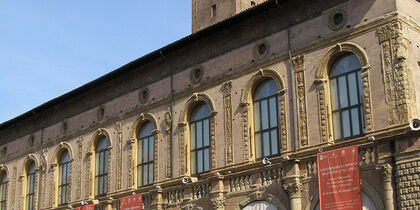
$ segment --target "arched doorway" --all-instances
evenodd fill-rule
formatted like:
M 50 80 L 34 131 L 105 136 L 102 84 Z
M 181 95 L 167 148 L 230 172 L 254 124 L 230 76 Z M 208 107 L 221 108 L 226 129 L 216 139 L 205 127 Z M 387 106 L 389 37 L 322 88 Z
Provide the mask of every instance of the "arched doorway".
M 254 202 L 253 202 L 244 207 L 242 210 L 277 210 L 277 209 L 274 205 L 269 203 L 265 201 L 256 201 Z
M 366 193 L 362 192 L 361 194 L 362 200 L 362 210 L 377 210 L 377 209 L 373 201 Z M 314 209 L 315 210 L 320 210 L 320 206 L 319 201 Z

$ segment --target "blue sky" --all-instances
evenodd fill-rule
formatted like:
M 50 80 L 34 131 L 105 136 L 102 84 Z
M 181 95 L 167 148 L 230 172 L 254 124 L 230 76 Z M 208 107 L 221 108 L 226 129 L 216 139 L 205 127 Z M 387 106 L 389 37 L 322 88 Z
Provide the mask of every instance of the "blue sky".
M 142 0 L 106 1 L 57 0 L 31 1 L 1 0 L 0 8 L 0 123 L 7 121 L 37 106 L 74 89 L 111 71 L 137 58 L 190 34 L 191 30 L 191 1 L 156 0 L 150 1 Z

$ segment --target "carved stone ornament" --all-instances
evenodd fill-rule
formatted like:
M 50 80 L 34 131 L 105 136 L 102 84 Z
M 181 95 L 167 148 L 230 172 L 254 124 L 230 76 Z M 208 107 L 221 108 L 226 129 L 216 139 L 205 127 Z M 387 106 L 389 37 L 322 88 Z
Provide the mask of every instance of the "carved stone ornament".
M 172 115 L 170 111 L 166 111 L 164 115 L 165 117 L 164 124 L 166 132 L 169 132 L 172 126 Z
M 411 70 L 407 60 L 409 56 L 407 40 L 403 36 L 403 26 L 401 22 L 396 21 L 377 29 L 379 40 L 382 47 L 381 53 L 383 62 L 383 78 L 385 89 L 386 98 L 385 99 L 387 104 L 388 122 L 389 125 L 396 125 L 408 122 L 415 115 L 414 88 L 413 80 Z
M 333 138 L 332 119 L 330 119 L 331 114 L 330 113 L 329 80 L 328 74 L 330 65 L 331 62 L 339 56 L 346 53 L 350 53 L 355 54 L 358 58 L 362 67 L 361 71 L 362 93 L 363 97 L 362 104 L 364 111 L 365 131 L 369 132 L 373 130 L 373 123 L 371 105 L 371 101 L 370 78 L 369 74 L 370 66 L 367 55 L 363 48 L 354 43 L 347 42 L 343 43 L 338 43 L 325 54 L 321 60 L 316 70 L 316 77 L 314 81 L 318 94 L 319 122 L 321 138 L 321 142 L 332 142 Z
M 124 122 L 122 121 L 118 122 L 117 121 L 116 125 L 118 136 L 118 140 L 117 155 L 118 153 L 117 160 L 118 164 L 117 165 L 117 188 L 118 190 L 122 188 L 122 168 L 123 162 L 122 164 L 123 144 L 123 128 Z
M 204 93 L 193 93 L 191 97 L 187 101 L 183 109 L 180 114 L 179 123 L 178 125 L 179 129 L 179 137 L 180 141 L 179 148 L 180 154 L 179 152 L 180 158 L 180 175 L 189 175 L 190 171 L 189 170 L 189 133 L 186 132 L 187 130 L 186 126 L 188 125 L 188 120 L 189 114 L 196 104 L 200 103 L 201 101 L 205 103 L 209 106 L 210 112 L 210 169 L 214 169 L 216 166 L 216 138 L 215 140 L 216 134 L 215 135 L 216 116 L 217 112 L 215 110 L 214 102 L 212 98 L 208 94 Z
M 297 109 L 298 127 L 299 147 L 303 147 L 308 145 L 308 134 L 307 119 L 306 96 L 305 82 L 304 59 L 304 55 L 300 55 L 292 59 L 294 70 L 295 71 L 297 96 Z
M 231 91 L 232 85 L 231 81 L 227 82 L 222 85 L 223 96 L 224 114 L 224 119 L 225 137 L 226 143 L 225 141 L 226 149 L 226 164 L 232 164 L 233 162 L 233 150 L 232 129 L 232 112 Z
M 217 210 L 221 210 L 225 209 L 226 201 L 226 200 L 223 196 L 223 194 L 215 198 L 212 198 L 211 200 L 213 207 L 213 209 Z
M 253 120 L 252 113 L 252 93 L 259 83 L 264 80 L 268 78 L 273 79 L 276 83 L 278 87 L 279 91 L 278 95 L 279 101 L 279 114 L 280 112 L 279 126 L 280 144 L 283 152 L 288 150 L 287 140 L 286 117 L 286 90 L 281 75 L 277 71 L 270 69 L 261 69 L 253 75 L 248 81 L 242 93 L 240 105 L 242 106 L 243 133 L 244 153 L 244 161 L 250 161 L 255 159 L 253 150 L 251 142 L 252 138 L 251 138 L 253 130 L 252 127 Z
M 172 177 L 172 164 L 171 160 L 172 148 L 171 140 L 172 132 L 172 125 L 173 121 L 171 112 L 169 107 L 167 112 L 166 110 L 164 117 L 165 115 L 164 124 L 166 132 L 166 151 L 168 151 L 166 155 L 166 177 L 168 178 Z
M 293 182 L 291 183 L 289 183 L 283 184 L 283 187 L 288 194 L 290 198 L 300 197 L 301 195 L 302 184 L 301 183 Z
M 383 178 L 384 182 L 391 182 L 393 168 L 392 167 L 390 164 L 382 164 L 384 165 L 380 165 L 375 168 L 380 171 Z

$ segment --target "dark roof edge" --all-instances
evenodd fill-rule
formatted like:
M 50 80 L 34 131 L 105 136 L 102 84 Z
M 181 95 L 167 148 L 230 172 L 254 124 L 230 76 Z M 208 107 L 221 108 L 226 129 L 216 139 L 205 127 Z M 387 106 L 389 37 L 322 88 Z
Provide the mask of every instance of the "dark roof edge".
M 81 86 L 73 90 L 55 98 L 44 103 L 18 116 L 0 124 L 0 129 L 4 129 L 9 127 L 18 122 L 29 118 L 69 99 L 81 94 L 87 90 L 100 85 L 109 80 L 131 71 L 137 67 L 144 64 L 159 58 L 164 54 L 168 54 L 199 39 L 203 38 L 226 27 L 256 14 L 260 12 L 277 6 L 279 1 L 283 2 L 288 0 L 267 0 L 267 1 L 250 8 L 220 22 L 203 29 L 178 40 L 159 49 L 147 54 L 124 65 L 104 75 Z

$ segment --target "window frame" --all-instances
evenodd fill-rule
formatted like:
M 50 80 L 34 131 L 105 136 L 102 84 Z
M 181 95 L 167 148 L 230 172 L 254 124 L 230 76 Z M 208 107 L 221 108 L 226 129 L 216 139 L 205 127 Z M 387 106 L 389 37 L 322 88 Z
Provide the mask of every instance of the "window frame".
M 8 176 L 7 171 L 3 170 L 1 173 L 0 180 L 0 195 L 3 195 L 1 196 L 0 197 L 0 210 L 6 210 L 7 208 L 7 194 L 8 180 Z M 4 181 L 4 176 L 6 176 L 6 178 Z
M 109 153 L 109 148 L 110 146 L 108 141 L 108 137 L 104 136 L 101 136 L 96 143 L 95 148 L 95 161 L 94 165 L 95 169 L 95 184 L 94 182 L 95 188 L 95 196 L 98 197 L 106 195 L 108 191 L 109 186 L 108 185 L 108 175 L 109 167 L 108 163 Z M 107 147 L 103 149 L 98 150 L 98 146 L 100 142 L 101 141 L 105 141 L 107 145 Z M 102 189 L 99 188 L 99 182 L 102 181 Z M 102 165 L 105 169 L 100 169 L 101 163 L 102 160 Z M 97 164 L 100 165 L 96 169 Z M 103 170 L 103 173 L 100 173 L 101 170 Z
M 332 137 L 334 141 L 342 141 L 359 137 L 364 136 L 366 132 L 365 112 L 363 98 L 363 90 L 361 78 L 362 68 L 360 61 L 357 55 L 351 52 L 346 52 L 348 53 L 343 53 L 335 57 L 332 61 L 330 66 L 328 70 L 328 78 L 330 98 L 331 110 L 332 133 L 333 133 Z M 340 59 L 345 59 L 345 57 L 352 55 L 358 59 L 360 68 L 350 70 L 344 73 L 338 74 L 330 77 L 334 64 L 340 61 Z M 352 74 L 354 75 L 356 84 L 355 85 L 357 89 L 357 104 L 351 105 L 349 82 L 349 78 Z M 347 106 L 342 108 L 340 103 L 340 94 L 344 94 L 340 90 L 339 82 L 339 78 L 344 76 L 345 78 L 346 84 Z M 353 135 L 353 124 L 351 110 L 355 109 L 353 108 L 357 108 L 358 119 L 359 127 L 359 134 Z M 349 121 L 350 136 L 344 138 L 343 118 L 343 112 L 348 111 Z M 340 134 L 340 138 L 335 138 L 336 133 L 333 131 L 335 130 L 334 115 L 337 112 L 339 117 Z M 336 84 L 335 90 L 337 99 L 337 109 L 333 110 L 332 103 L 333 105 L 332 89 L 331 84 L 334 79 Z
M 253 132 L 255 156 L 256 159 L 261 159 L 265 157 L 269 158 L 282 155 L 283 150 L 280 138 L 281 121 L 280 117 L 280 106 L 279 99 L 280 95 L 278 92 L 278 85 L 273 78 L 264 78 L 257 84 L 253 90 L 252 95 L 253 114 L 252 118 L 254 123 Z M 276 93 L 259 99 L 254 99 L 255 94 L 257 89 L 266 82 L 270 81 L 268 80 L 272 80 L 276 84 L 277 88 Z M 261 101 L 266 101 L 267 105 L 266 110 L 267 108 L 268 124 L 268 128 L 263 129 L 261 117 L 262 109 Z M 270 99 L 275 98 L 276 116 L 276 126 L 272 127 L 270 126 L 272 114 L 271 116 L 270 111 Z M 267 156 L 264 155 L 264 144 L 262 134 L 268 131 L 269 137 L 269 155 Z M 272 151 L 273 148 L 272 143 L 271 131 L 276 130 L 277 139 L 277 149 L 278 153 L 273 155 Z M 257 147 L 256 136 L 260 133 L 260 157 L 257 157 Z M 255 121 L 255 105 L 258 103 L 259 122 Z M 256 131 L 255 126 L 256 122 L 259 124 L 259 131 Z
M 35 195 L 36 191 L 35 187 L 36 171 L 36 166 L 35 161 L 31 160 L 27 165 L 26 172 L 26 183 L 25 202 L 25 210 L 31 210 L 35 209 Z M 33 164 L 33 171 L 29 171 L 32 167 Z M 32 192 L 31 190 L 32 188 Z M 30 203 L 29 201 L 30 199 Z
M 154 176 L 154 169 L 155 165 L 154 154 L 155 142 L 155 137 L 153 133 L 153 129 L 149 135 L 143 137 L 139 137 L 141 136 L 141 129 L 149 123 L 152 127 L 153 126 L 152 122 L 148 120 L 143 123 L 142 124 L 137 135 L 138 140 L 137 145 L 137 187 L 141 187 L 153 185 L 155 177 Z M 152 160 L 148 160 L 147 162 L 143 162 L 144 152 L 143 148 L 144 148 L 142 143 L 146 140 L 148 141 L 148 145 L 147 150 L 148 150 L 148 154 L 152 153 Z M 149 182 L 150 178 L 150 171 L 148 170 L 152 170 L 152 179 L 151 183 L 147 183 L 143 183 L 144 177 L 144 168 L 145 164 L 148 168 L 147 173 L 147 181 Z M 139 152 L 141 149 L 141 160 L 139 160 Z M 149 146 L 151 142 L 153 143 L 153 148 Z M 142 167 L 140 174 L 139 172 L 139 168 Z M 141 143 L 142 147 L 140 149 L 140 145 Z M 141 174 L 141 178 L 140 180 L 140 176 Z M 149 151 L 150 149 L 151 148 L 151 151 Z M 149 166 L 151 165 L 152 167 Z
M 69 196 L 70 182 L 70 173 L 71 167 L 70 162 L 71 164 L 70 152 L 66 149 L 64 149 L 60 154 L 60 158 L 58 161 L 58 188 L 57 187 L 58 191 L 57 197 L 58 201 L 58 205 L 63 205 L 68 204 L 69 200 Z M 63 154 L 67 152 L 68 157 L 68 161 L 62 162 Z M 63 180 L 63 167 L 66 167 L 67 171 L 66 169 L 67 179 Z M 63 195 L 63 191 L 65 191 L 66 192 L 64 196 Z M 63 203 L 63 199 L 64 197 L 64 201 Z
M 193 124 L 195 129 L 194 134 L 195 148 L 190 148 L 190 164 L 192 161 L 192 154 L 196 155 L 195 156 L 195 171 L 191 171 L 191 175 L 199 177 L 200 175 L 211 171 L 211 164 L 210 166 L 211 154 L 210 148 L 211 142 L 211 122 L 210 124 L 211 118 L 211 114 L 210 107 L 206 102 L 202 101 L 195 105 L 191 112 L 191 116 L 189 118 L 190 140 L 190 144 L 192 144 L 191 142 L 192 138 L 191 134 L 192 132 L 192 128 Z M 209 111 L 207 116 L 192 120 L 192 115 L 196 109 L 200 108 L 200 106 L 207 106 L 207 107 Z M 202 127 L 201 125 L 202 131 L 201 130 L 202 138 L 201 136 L 202 144 L 202 145 L 199 149 L 197 146 L 197 123 L 200 123 L 201 121 Z M 208 139 L 209 141 L 207 146 L 204 146 L 204 125 L 203 125 L 205 120 L 207 120 L 208 126 Z M 202 167 L 203 171 L 202 172 L 198 172 L 198 168 L 199 164 L 197 160 L 198 160 L 198 152 L 202 150 Z M 205 157 L 204 159 L 206 149 L 207 149 L 208 157 L 208 170 L 205 170 Z

